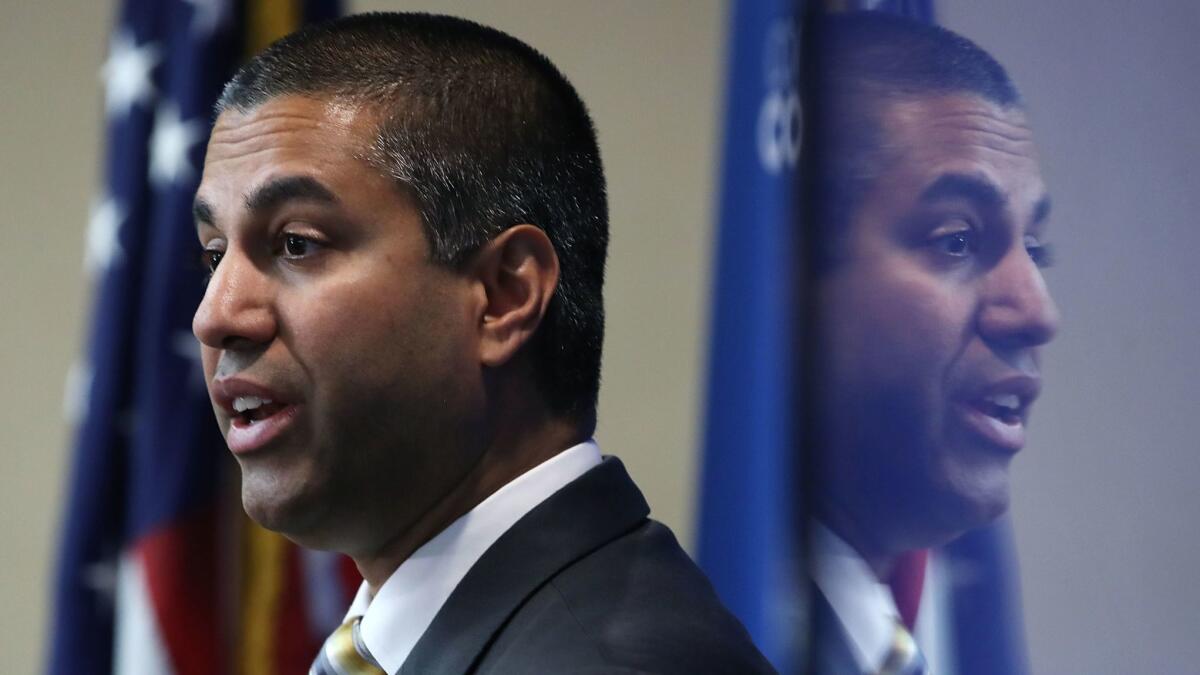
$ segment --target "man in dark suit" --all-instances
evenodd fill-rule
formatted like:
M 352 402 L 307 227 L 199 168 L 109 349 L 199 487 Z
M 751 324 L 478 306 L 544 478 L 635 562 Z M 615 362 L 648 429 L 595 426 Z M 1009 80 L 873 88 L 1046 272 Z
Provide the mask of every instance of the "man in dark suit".
M 242 504 L 256 521 L 310 547 L 341 551 L 353 557 L 365 580 L 341 628 L 325 643 L 312 672 L 495 673 L 587 672 L 768 673 L 770 668 L 665 527 L 647 519 L 649 509 L 617 459 L 602 459 L 593 434 L 603 328 L 602 285 L 608 231 L 604 179 L 591 120 L 573 88 L 541 54 L 506 34 L 450 17 L 392 14 L 351 17 L 286 37 L 253 59 L 229 83 L 220 101 L 195 206 L 197 229 L 211 278 L 194 323 L 217 420 L 242 470 Z
M 1041 274 L 1049 259 L 1045 241 L 1049 202 L 1024 108 L 1005 70 L 978 46 L 941 28 L 880 14 L 854 13 L 817 20 L 809 34 L 806 195 L 817 243 L 812 280 L 816 333 L 813 424 L 811 560 L 816 636 L 812 651 L 816 672 L 921 672 L 921 663 L 943 657 L 936 645 L 912 642 L 913 609 L 899 606 L 885 582 L 923 568 L 922 552 L 991 522 L 1008 508 L 1009 462 L 1025 443 L 1028 415 L 1040 388 L 1038 348 L 1053 338 L 1059 317 Z M 935 670 L 949 673 L 954 667 L 943 659 Z

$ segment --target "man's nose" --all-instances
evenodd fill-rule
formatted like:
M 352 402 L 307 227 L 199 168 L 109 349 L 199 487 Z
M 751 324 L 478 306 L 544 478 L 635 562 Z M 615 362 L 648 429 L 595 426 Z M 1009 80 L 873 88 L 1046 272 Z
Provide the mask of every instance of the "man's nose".
M 1024 247 L 1014 250 L 998 262 L 985 279 L 984 300 L 980 316 L 980 329 L 985 339 L 999 346 L 1008 347 L 1030 347 L 1047 343 L 1056 335 L 1061 317 L 1046 285 L 1043 275 Z
M 268 343 L 275 336 L 276 326 L 271 297 L 273 285 L 272 280 L 244 256 L 228 252 L 217 266 L 193 319 L 193 332 L 199 341 L 209 347 L 220 349 L 248 349 Z

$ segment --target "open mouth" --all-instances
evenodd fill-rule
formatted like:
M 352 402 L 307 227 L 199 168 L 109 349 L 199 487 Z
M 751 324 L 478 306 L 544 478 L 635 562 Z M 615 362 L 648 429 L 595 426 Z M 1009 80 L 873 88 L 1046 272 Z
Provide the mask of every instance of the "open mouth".
M 240 456 L 274 447 L 285 447 L 276 441 L 294 427 L 304 405 L 294 397 L 283 394 L 277 395 L 290 400 L 277 400 L 277 396 L 271 389 L 264 385 L 236 378 L 218 378 L 210 382 L 210 396 L 219 409 L 218 417 L 229 421 L 229 426 L 224 432 L 226 443 L 234 454 Z
M 284 409 L 287 405 L 280 403 L 274 402 L 269 399 L 251 396 L 235 397 L 233 404 L 235 414 L 231 420 L 234 425 L 245 427 L 270 417 Z
M 999 449 L 1006 454 L 1016 453 L 1025 445 L 1025 417 L 1032 399 L 1012 393 L 995 393 L 973 400 L 961 407 L 964 422 L 987 446 Z
M 231 419 L 231 424 L 226 436 L 226 441 L 231 451 L 239 455 L 262 449 L 286 432 L 294 424 L 298 411 L 297 405 L 247 397 L 240 397 L 234 400 L 234 414 Z
M 1006 425 L 1016 425 L 1021 423 L 1024 406 L 1018 395 L 1014 394 L 1000 394 L 987 397 L 976 403 L 976 407 L 986 415 L 995 419 Z

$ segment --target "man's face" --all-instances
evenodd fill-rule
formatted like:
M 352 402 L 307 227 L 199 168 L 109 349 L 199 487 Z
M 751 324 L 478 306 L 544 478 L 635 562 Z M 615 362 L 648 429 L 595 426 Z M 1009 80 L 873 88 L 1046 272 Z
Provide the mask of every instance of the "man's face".
M 290 95 L 274 99 L 245 114 L 230 110 L 219 116 L 210 141 L 196 203 L 198 236 L 213 274 L 192 326 L 202 345 L 204 370 L 219 425 L 241 468 L 243 505 L 255 520 L 306 544 L 352 552 L 369 550 L 406 529 L 462 479 L 477 458 L 482 394 L 474 331 L 479 294 L 468 277 L 432 263 L 418 213 L 409 197 L 392 181 L 360 159 L 372 139 L 375 117 L 355 107 Z
M 895 101 L 881 112 L 885 163 L 850 224 L 838 262 L 818 285 L 821 319 L 820 384 L 824 449 L 818 481 L 825 485 L 827 504 L 885 552 L 935 544 L 996 517 L 1007 507 L 1009 461 L 1024 444 L 1029 409 L 1039 390 L 1038 347 L 1054 337 L 1058 317 L 1039 268 L 1048 204 L 1029 129 L 1022 111 L 1002 108 L 971 95 L 940 95 Z

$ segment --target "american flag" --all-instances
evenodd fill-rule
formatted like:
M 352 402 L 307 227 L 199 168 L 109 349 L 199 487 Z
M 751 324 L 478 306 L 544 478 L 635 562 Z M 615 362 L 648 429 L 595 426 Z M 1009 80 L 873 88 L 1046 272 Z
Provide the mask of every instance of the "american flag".
M 303 673 L 325 634 L 339 622 L 355 583 L 343 558 L 303 551 L 249 523 L 238 506 L 236 471 L 217 430 L 205 389 L 191 318 L 204 289 L 191 211 L 216 98 L 241 58 L 306 21 L 336 16 L 337 0 L 127 0 L 122 3 L 101 71 L 107 146 L 102 186 L 90 212 L 85 261 L 95 290 L 89 341 L 67 384 L 77 438 L 62 531 L 47 666 L 51 674 Z

